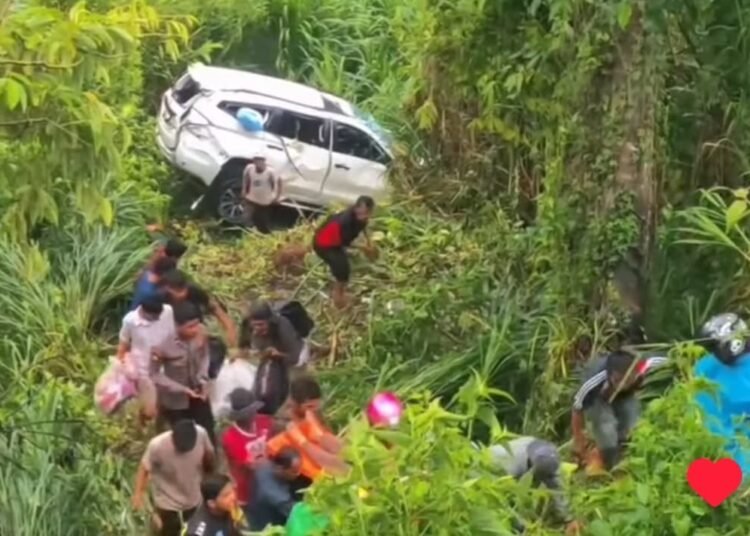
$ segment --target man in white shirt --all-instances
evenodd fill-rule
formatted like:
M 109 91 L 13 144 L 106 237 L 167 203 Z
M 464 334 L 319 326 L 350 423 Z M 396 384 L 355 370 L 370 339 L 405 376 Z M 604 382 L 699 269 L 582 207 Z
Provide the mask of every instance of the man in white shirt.
M 149 372 L 153 349 L 176 337 L 175 323 L 171 306 L 165 304 L 158 298 L 153 297 L 145 299 L 135 310 L 129 312 L 123 319 L 119 337 L 117 356 L 123 363 L 127 360 L 137 374 L 137 384 L 139 399 L 141 405 L 140 414 L 142 422 L 153 419 L 156 415 L 156 391 Z
M 242 195 L 248 215 L 248 219 L 261 233 L 266 234 L 270 233 L 271 205 L 278 203 L 281 196 L 281 182 L 275 171 L 268 166 L 263 155 L 256 155 L 253 160 L 245 169 L 243 174 Z

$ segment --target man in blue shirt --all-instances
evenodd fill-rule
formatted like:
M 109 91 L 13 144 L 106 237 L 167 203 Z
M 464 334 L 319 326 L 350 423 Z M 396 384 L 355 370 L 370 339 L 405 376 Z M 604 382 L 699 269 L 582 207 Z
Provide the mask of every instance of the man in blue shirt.
M 296 502 L 292 489 L 292 482 L 300 475 L 301 461 L 300 453 L 292 447 L 285 447 L 268 461 L 261 461 L 255 467 L 253 472 L 254 476 L 253 494 L 247 507 L 247 512 L 251 531 L 262 531 L 268 526 L 284 526 Z
M 176 267 L 176 262 L 174 258 L 166 256 L 156 259 L 150 269 L 143 274 L 137 282 L 133 299 L 129 310 L 134 310 L 146 300 L 150 298 L 163 298 L 163 292 L 161 288 L 161 284 L 164 276 Z

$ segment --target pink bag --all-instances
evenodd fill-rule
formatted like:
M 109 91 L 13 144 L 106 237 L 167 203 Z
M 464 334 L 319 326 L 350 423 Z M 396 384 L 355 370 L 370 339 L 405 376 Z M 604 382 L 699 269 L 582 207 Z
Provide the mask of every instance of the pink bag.
M 106 415 L 111 415 L 120 409 L 127 401 L 136 396 L 137 390 L 135 376 L 127 363 L 122 363 L 116 358 L 110 358 L 110 364 L 97 381 L 95 387 L 94 398 L 96 406 Z

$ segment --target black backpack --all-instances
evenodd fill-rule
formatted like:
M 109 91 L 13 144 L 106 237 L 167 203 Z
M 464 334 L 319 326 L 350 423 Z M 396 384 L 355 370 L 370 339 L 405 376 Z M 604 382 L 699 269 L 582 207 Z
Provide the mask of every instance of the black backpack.
M 277 307 L 278 314 L 286 318 L 293 326 L 301 338 L 306 338 L 312 331 L 315 326 L 315 323 L 310 316 L 302 304 L 298 301 L 293 300 L 281 303 Z

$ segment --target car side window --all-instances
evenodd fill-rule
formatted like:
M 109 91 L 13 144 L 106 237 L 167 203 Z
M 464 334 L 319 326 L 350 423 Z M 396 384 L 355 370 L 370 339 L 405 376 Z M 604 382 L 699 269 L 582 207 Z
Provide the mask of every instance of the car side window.
M 304 143 L 327 149 L 329 145 L 330 129 L 327 121 L 320 118 L 295 113 L 285 110 L 275 109 L 270 112 L 269 118 L 264 129 L 273 134 L 289 139 L 297 140 Z
M 364 132 L 351 126 L 339 123 L 336 123 L 334 131 L 333 152 L 356 157 L 387 165 L 389 158 L 372 138 Z
M 264 121 L 266 121 L 268 117 L 269 111 L 264 107 L 256 105 L 255 104 L 251 105 L 245 103 L 241 103 L 229 101 L 223 101 L 218 104 L 218 108 L 228 113 L 234 117 L 236 117 L 239 109 L 244 108 L 249 108 L 256 111 L 263 117 Z

